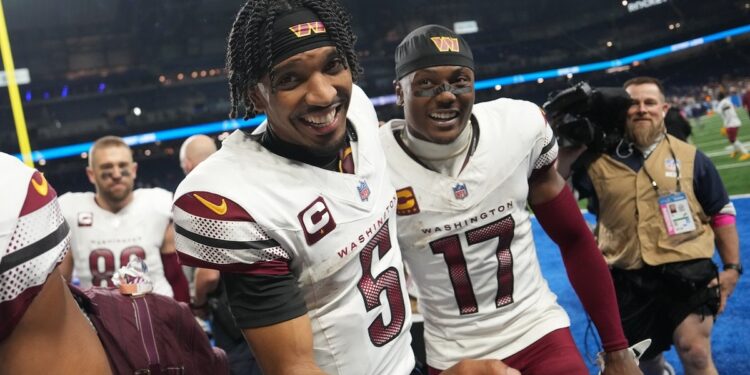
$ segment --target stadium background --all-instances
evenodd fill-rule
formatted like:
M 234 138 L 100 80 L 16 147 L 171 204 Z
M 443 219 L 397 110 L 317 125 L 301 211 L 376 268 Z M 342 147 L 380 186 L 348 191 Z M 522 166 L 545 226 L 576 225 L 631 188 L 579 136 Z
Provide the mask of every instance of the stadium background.
M 503 97 L 526 99 L 542 105 L 548 94 L 583 79 L 595 86 L 616 86 L 634 75 L 652 75 L 665 80 L 668 96 L 696 108 L 688 111 L 694 126 L 694 143 L 714 160 L 731 194 L 750 194 L 750 163 L 729 159 L 727 143 L 719 133 L 720 121 L 705 104 L 720 90 L 740 95 L 750 79 L 750 0 L 645 0 L 633 1 L 607 0 L 569 1 L 399 0 L 363 1 L 343 0 L 353 15 L 353 26 L 359 38 L 357 48 L 366 74 L 359 83 L 372 98 L 392 95 L 393 52 L 400 39 L 413 28 L 429 22 L 450 26 L 459 21 L 475 21 L 479 32 L 464 35 L 472 47 L 477 65 L 478 81 L 619 59 L 679 43 L 672 53 L 632 61 L 593 72 L 536 79 L 516 79 L 516 84 L 493 85 L 477 93 L 478 102 Z M 32 151 L 90 142 L 106 134 L 129 136 L 224 121 L 230 108 L 223 66 L 226 40 L 234 15 L 242 0 L 3 0 L 3 8 L 16 69 L 28 69 L 30 81 L 19 86 Z M 719 319 L 714 337 L 716 361 L 721 374 L 750 374 L 750 347 L 742 338 L 749 335 L 747 308 L 750 302 L 746 278 L 742 280 L 725 314 Z M 138 186 L 174 189 L 182 177 L 176 157 L 184 134 L 174 139 L 141 136 L 134 148 L 139 167 Z M 557 251 L 542 232 L 538 233 L 539 246 L 545 274 L 572 316 L 576 338 L 584 352 L 586 320 L 564 274 Z M 61 192 L 92 190 L 84 174 L 85 152 L 70 156 L 36 160 L 36 165 Z M 0 90 L 0 151 L 13 154 L 20 153 L 8 91 Z M 742 256 L 748 260 L 750 225 L 746 220 L 750 199 L 736 197 Z M 393 103 L 376 107 L 381 121 L 402 115 Z M 710 43 L 685 43 L 728 30 L 742 30 L 731 36 L 721 37 Z M 750 143 L 750 119 L 744 110 L 739 110 L 744 126 L 739 139 Z

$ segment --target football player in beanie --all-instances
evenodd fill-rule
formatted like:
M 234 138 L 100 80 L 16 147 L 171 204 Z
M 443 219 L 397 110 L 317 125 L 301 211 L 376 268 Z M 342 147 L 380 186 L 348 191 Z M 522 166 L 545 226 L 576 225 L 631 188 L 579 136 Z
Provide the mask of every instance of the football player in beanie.
M 569 319 L 542 277 L 531 230 L 530 213 L 524 208 L 530 204 L 543 228 L 559 247 L 571 283 L 598 330 L 604 347 L 605 374 L 641 374 L 621 327 L 612 281 L 605 262 L 571 192 L 554 167 L 558 151 L 555 138 L 541 110 L 531 102 L 501 99 L 475 105 L 473 56 L 467 43 L 451 30 L 437 25 L 427 25 L 412 31 L 395 50 L 396 74 L 395 89 L 399 104 L 404 107 L 405 119 L 392 120 L 379 129 L 392 181 L 397 189 L 397 229 L 406 267 L 417 287 L 419 308 L 425 318 L 425 343 L 430 374 L 436 374 L 452 365 L 461 358 L 497 358 L 526 374 L 589 374 L 570 333 Z
M 395 192 L 387 174 L 385 158 L 377 135 L 378 123 L 373 106 L 362 90 L 353 84 L 359 71 L 348 13 L 335 1 L 305 0 L 249 0 L 238 13 L 229 38 L 227 65 L 234 116 L 241 107 L 247 117 L 263 111 L 268 117 L 254 132 L 236 131 L 223 142 L 222 148 L 196 167 L 178 187 L 174 207 L 177 249 L 183 264 L 220 270 L 232 312 L 265 374 L 409 374 L 415 367 L 409 331 L 411 322 L 400 251 L 395 237 Z M 499 361 L 464 361 L 451 370 L 468 374 L 486 373 L 513 374 Z

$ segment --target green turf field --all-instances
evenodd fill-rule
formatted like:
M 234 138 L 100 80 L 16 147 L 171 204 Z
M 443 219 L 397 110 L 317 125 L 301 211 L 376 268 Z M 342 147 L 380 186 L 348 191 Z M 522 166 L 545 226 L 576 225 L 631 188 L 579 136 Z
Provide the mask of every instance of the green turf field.
M 709 115 L 693 121 L 693 143 L 714 162 L 730 195 L 750 193 L 750 161 L 739 162 L 729 156 L 730 151 L 728 141 L 720 132 L 722 122 L 718 115 Z M 739 133 L 739 138 L 750 150 L 750 119 L 745 109 L 737 109 L 743 124 Z

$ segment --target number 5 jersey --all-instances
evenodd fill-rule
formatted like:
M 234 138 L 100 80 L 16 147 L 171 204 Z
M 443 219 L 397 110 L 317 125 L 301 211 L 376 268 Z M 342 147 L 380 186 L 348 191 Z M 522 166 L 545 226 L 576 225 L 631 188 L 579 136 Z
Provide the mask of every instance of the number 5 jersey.
M 269 151 L 243 131 L 236 131 L 223 142 L 221 149 L 191 172 L 177 190 L 174 210 L 177 250 L 184 264 L 218 269 L 225 273 L 249 275 L 292 275 L 301 292 L 312 325 L 315 362 L 328 374 L 409 374 L 414 367 L 414 359 L 410 346 L 411 317 L 405 288 L 401 255 L 395 235 L 395 192 L 387 176 L 386 165 L 377 134 L 378 123 L 373 107 L 362 91 L 355 85 L 347 117 L 359 139 L 351 142 L 356 174 L 339 173 L 284 158 Z M 273 323 L 286 320 L 274 321 L 269 312 L 259 319 Z M 255 133 L 264 131 L 265 122 Z
M 535 171 L 550 167 L 556 157 L 556 142 L 539 108 L 531 103 L 505 98 L 473 106 L 474 134 L 479 133 L 476 149 L 456 178 L 429 170 L 405 152 L 397 139 L 405 124 L 404 120 L 393 120 L 379 129 L 388 162 L 391 179 L 396 186 L 398 199 L 397 215 L 398 239 L 402 249 L 407 271 L 417 286 L 419 309 L 425 319 L 425 341 L 428 365 L 444 370 L 464 358 L 505 358 L 523 349 L 553 330 L 569 326 L 569 320 L 541 274 L 531 230 L 530 215 L 526 208 L 529 187 L 528 180 Z
M 173 291 L 164 274 L 160 251 L 167 228 L 171 221 L 171 193 L 163 189 L 135 189 L 133 200 L 116 214 L 103 209 L 96 203 L 94 192 L 67 193 L 59 197 L 60 206 L 72 232 L 71 247 L 74 263 L 74 271 L 82 287 L 99 286 L 113 286 L 111 278 L 115 270 L 126 265 L 134 255 L 143 259 L 147 267 L 154 286 L 154 293 L 172 297 Z

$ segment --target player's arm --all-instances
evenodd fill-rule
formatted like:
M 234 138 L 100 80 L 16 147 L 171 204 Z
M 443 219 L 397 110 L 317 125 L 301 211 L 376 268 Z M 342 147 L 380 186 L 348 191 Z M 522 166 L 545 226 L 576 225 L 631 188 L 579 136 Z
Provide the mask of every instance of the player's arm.
M 73 269 L 74 266 L 73 261 L 73 251 L 72 246 L 65 256 L 63 260 L 59 266 L 59 270 L 64 279 L 68 282 L 71 282 Z
M 442 372 L 441 375 L 522 375 L 519 371 L 509 367 L 501 361 L 496 359 L 464 359 Z
M 607 374 L 628 373 L 640 373 L 631 357 L 627 352 L 628 343 L 623 332 L 613 283 L 606 263 L 593 237 L 581 214 L 576 201 L 572 193 L 554 167 L 551 166 L 536 174 L 529 182 L 530 186 L 529 202 L 541 226 L 554 242 L 559 246 L 569 280 L 587 312 L 591 317 L 601 337 L 604 350 L 609 354 L 605 357 Z
M 0 153 L 0 169 L 8 176 L 27 175 L 31 177 L 23 197 L 18 178 L 0 179 L 0 191 L 11 194 L 0 197 L 0 207 L 7 209 L 0 212 L 0 243 L 9 245 L 9 239 L 16 238 L 15 242 L 5 248 L 0 248 L 0 289 L 4 292 L 0 304 L 0 374 L 32 374 L 50 372 L 50 363 L 54 363 L 55 373 L 66 374 L 90 373 L 105 374 L 111 373 L 108 362 L 100 341 L 78 307 L 60 274 L 58 266 L 68 248 L 70 230 L 61 213 L 54 190 L 39 172 L 32 172 L 15 158 L 9 163 L 7 155 Z M 11 221 L 9 215 L 16 215 L 16 219 Z M 24 202 L 16 207 L 15 202 Z M 35 270 L 28 273 L 22 270 Z
M 175 247 L 174 231 L 174 227 L 171 222 L 166 228 L 162 245 L 160 249 L 161 259 L 163 265 L 165 277 L 172 288 L 175 300 L 182 302 L 189 303 L 190 299 L 189 286 L 187 279 L 180 265 Z
M 231 310 L 237 324 L 241 328 L 246 339 L 259 363 L 264 374 L 316 374 L 321 373 L 314 361 L 312 331 L 306 305 L 295 276 L 289 271 L 278 272 L 280 267 L 258 261 L 253 268 L 241 273 L 221 272 Z
M 179 256 L 184 264 L 191 266 L 216 269 L 220 271 L 232 313 L 265 374 L 322 374 L 314 362 L 312 331 L 304 298 L 290 267 L 292 255 L 274 239 L 240 206 L 227 198 L 207 192 L 193 192 L 182 195 L 176 202 L 173 209 Z
M 287 321 L 263 327 L 243 329 L 243 333 L 262 369 L 264 374 L 274 375 L 297 374 L 325 374 L 315 363 L 313 355 L 313 339 L 310 318 L 305 314 Z

